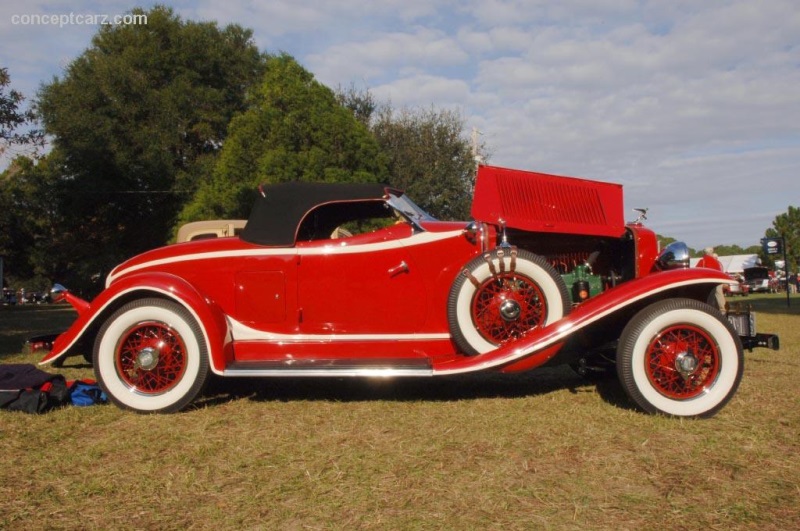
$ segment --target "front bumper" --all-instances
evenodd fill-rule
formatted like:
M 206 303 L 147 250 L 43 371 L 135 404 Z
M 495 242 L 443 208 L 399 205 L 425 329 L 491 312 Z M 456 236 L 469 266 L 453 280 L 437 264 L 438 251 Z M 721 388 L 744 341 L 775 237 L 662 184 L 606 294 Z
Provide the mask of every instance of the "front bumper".
M 758 333 L 756 325 L 756 314 L 748 307 L 744 308 L 738 307 L 727 311 L 727 318 L 737 332 L 744 348 L 750 350 L 754 348 L 765 348 L 773 350 L 780 350 L 780 345 L 779 336 L 772 334 Z

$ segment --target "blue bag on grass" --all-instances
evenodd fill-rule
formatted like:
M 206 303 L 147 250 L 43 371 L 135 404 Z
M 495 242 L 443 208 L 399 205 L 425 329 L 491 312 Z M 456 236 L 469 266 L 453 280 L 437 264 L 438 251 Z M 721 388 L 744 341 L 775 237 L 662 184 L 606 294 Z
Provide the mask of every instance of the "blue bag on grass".
M 107 396 L 95 381 L 86 379 L 87 380 L 76 380 L 70 387 L 70 395 L 71 403 L 76 406 L 89 406 L 97 404 L 105 404 L 108 400 Z

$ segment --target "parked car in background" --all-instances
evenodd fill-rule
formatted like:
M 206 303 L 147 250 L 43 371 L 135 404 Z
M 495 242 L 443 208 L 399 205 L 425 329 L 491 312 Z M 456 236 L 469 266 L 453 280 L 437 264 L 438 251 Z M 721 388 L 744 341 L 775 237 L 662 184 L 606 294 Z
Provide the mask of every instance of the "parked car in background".
M 379 184 L 286 183 L 260 186 L 250 218 L 239 236 L 178 243 L 133 257 L 109 272 L 105 290 L 89 303 L 57 285 L 53 294 L 70 302 L 79 314 L 74 324 L 58 337 L 42 364 L 90 352 L 98 382 L 116 405 L 139 412 L 173 412 L 185 408 L 201 393 L 211 374 L 221 377 L 375 377 L 388 378 L 453 376 L 481 371 L 516 373 L 555 363 L 569 364 L 583 375 L 613 369 L 631 400 L 645 411 L 684 417 L 709 417 L 721 409 L 735 394 L 743 374 L 743 347 L 778 347 L 777 337 L 735 328 L 732 320 L 707 303 L 718 287 L 732 282 L 724 272 L 690 267 L 688 247 L 678 241 L 660 250 L 655 233 L 638 222 L 625 223 L 621 185 L 481 165 L 477 173 L 470 222 L 442 222 L 431 217 L 401 191 Z
M 176 239 L 178 243 L 208 239 L 236 236 L 241 232 L 246 224 L 246 220 L 205 220 L 188 223 L 180 227 Z
M 8 288 L 2 288 L 2 305 L 13 305 L 17 304 L 17 299 L 16 295 L 14 291 Z
M 768 268 L 759 266 L 743 269 L 745 283 L 748 287 L 750 293 L 770 293 L 775 291 L 775 284 Z
M 732 282 L 724 286 L 724 292 L 726 296 L 747 296 L 749 293 L 749 286 L 737 275 L 730 275 Z

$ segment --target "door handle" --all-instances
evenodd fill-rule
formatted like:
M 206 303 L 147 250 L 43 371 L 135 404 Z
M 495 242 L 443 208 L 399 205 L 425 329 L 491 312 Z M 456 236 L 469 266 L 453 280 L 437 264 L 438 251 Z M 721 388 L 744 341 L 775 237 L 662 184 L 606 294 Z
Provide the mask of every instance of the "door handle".
M 403 273 L 407 273 L 409 270 L 408 264 L 404 261 L 401 261 L 401 263 L 394 267 L 390 268 L 387 272 L 390 277 L 393 277 L 399 274 Z

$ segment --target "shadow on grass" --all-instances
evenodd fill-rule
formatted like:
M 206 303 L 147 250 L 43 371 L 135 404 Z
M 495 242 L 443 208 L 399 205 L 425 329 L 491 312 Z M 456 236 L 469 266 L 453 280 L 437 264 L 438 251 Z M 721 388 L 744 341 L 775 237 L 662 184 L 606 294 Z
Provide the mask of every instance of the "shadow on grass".
M 509 399 L 540 396 L 564 390 L 576 394 L 597 391 L 604 400 L 615 406 L 626 409 L 634 409 L 616 380 L 612 378 L 592 383 L 574 373 L 568 366 L 541 368 L 524 374 L 508 375 L 493 373 L 440 377 L 383 379 L 347 378 L 212 378 L 202 398 L 194 404 L 199 407 L 211 406 L 242 399 L 257 401 L 326 401 L 343 402 L 388 401 L 404 402 L 415 401 L 449 402 L 467 400 L 492 399 Z
M 203 394 L 188 409 L 212 407 L 244 399 L 256 402 L 281 402 L 302 401 L 351 402 L 386 401 L 403 402 L 449 402 L 488 399 L 511 399 L 541 396 L 565 390 L 573 394 L 596 393 L 606 402 L 621 409 L 636 410 L 614 376 L 590 381 L 579 376 L 567 365 L 542 367 L 529 372 L 516 374 L 480 373 L 456 376 L 377 378 L 314 377 L 276 378 L 223 378 L 212 375 Z M 66 358 L 62 368 L 73 370 L 91 370 L 91 365 L 86 363 L 81 356 Z

